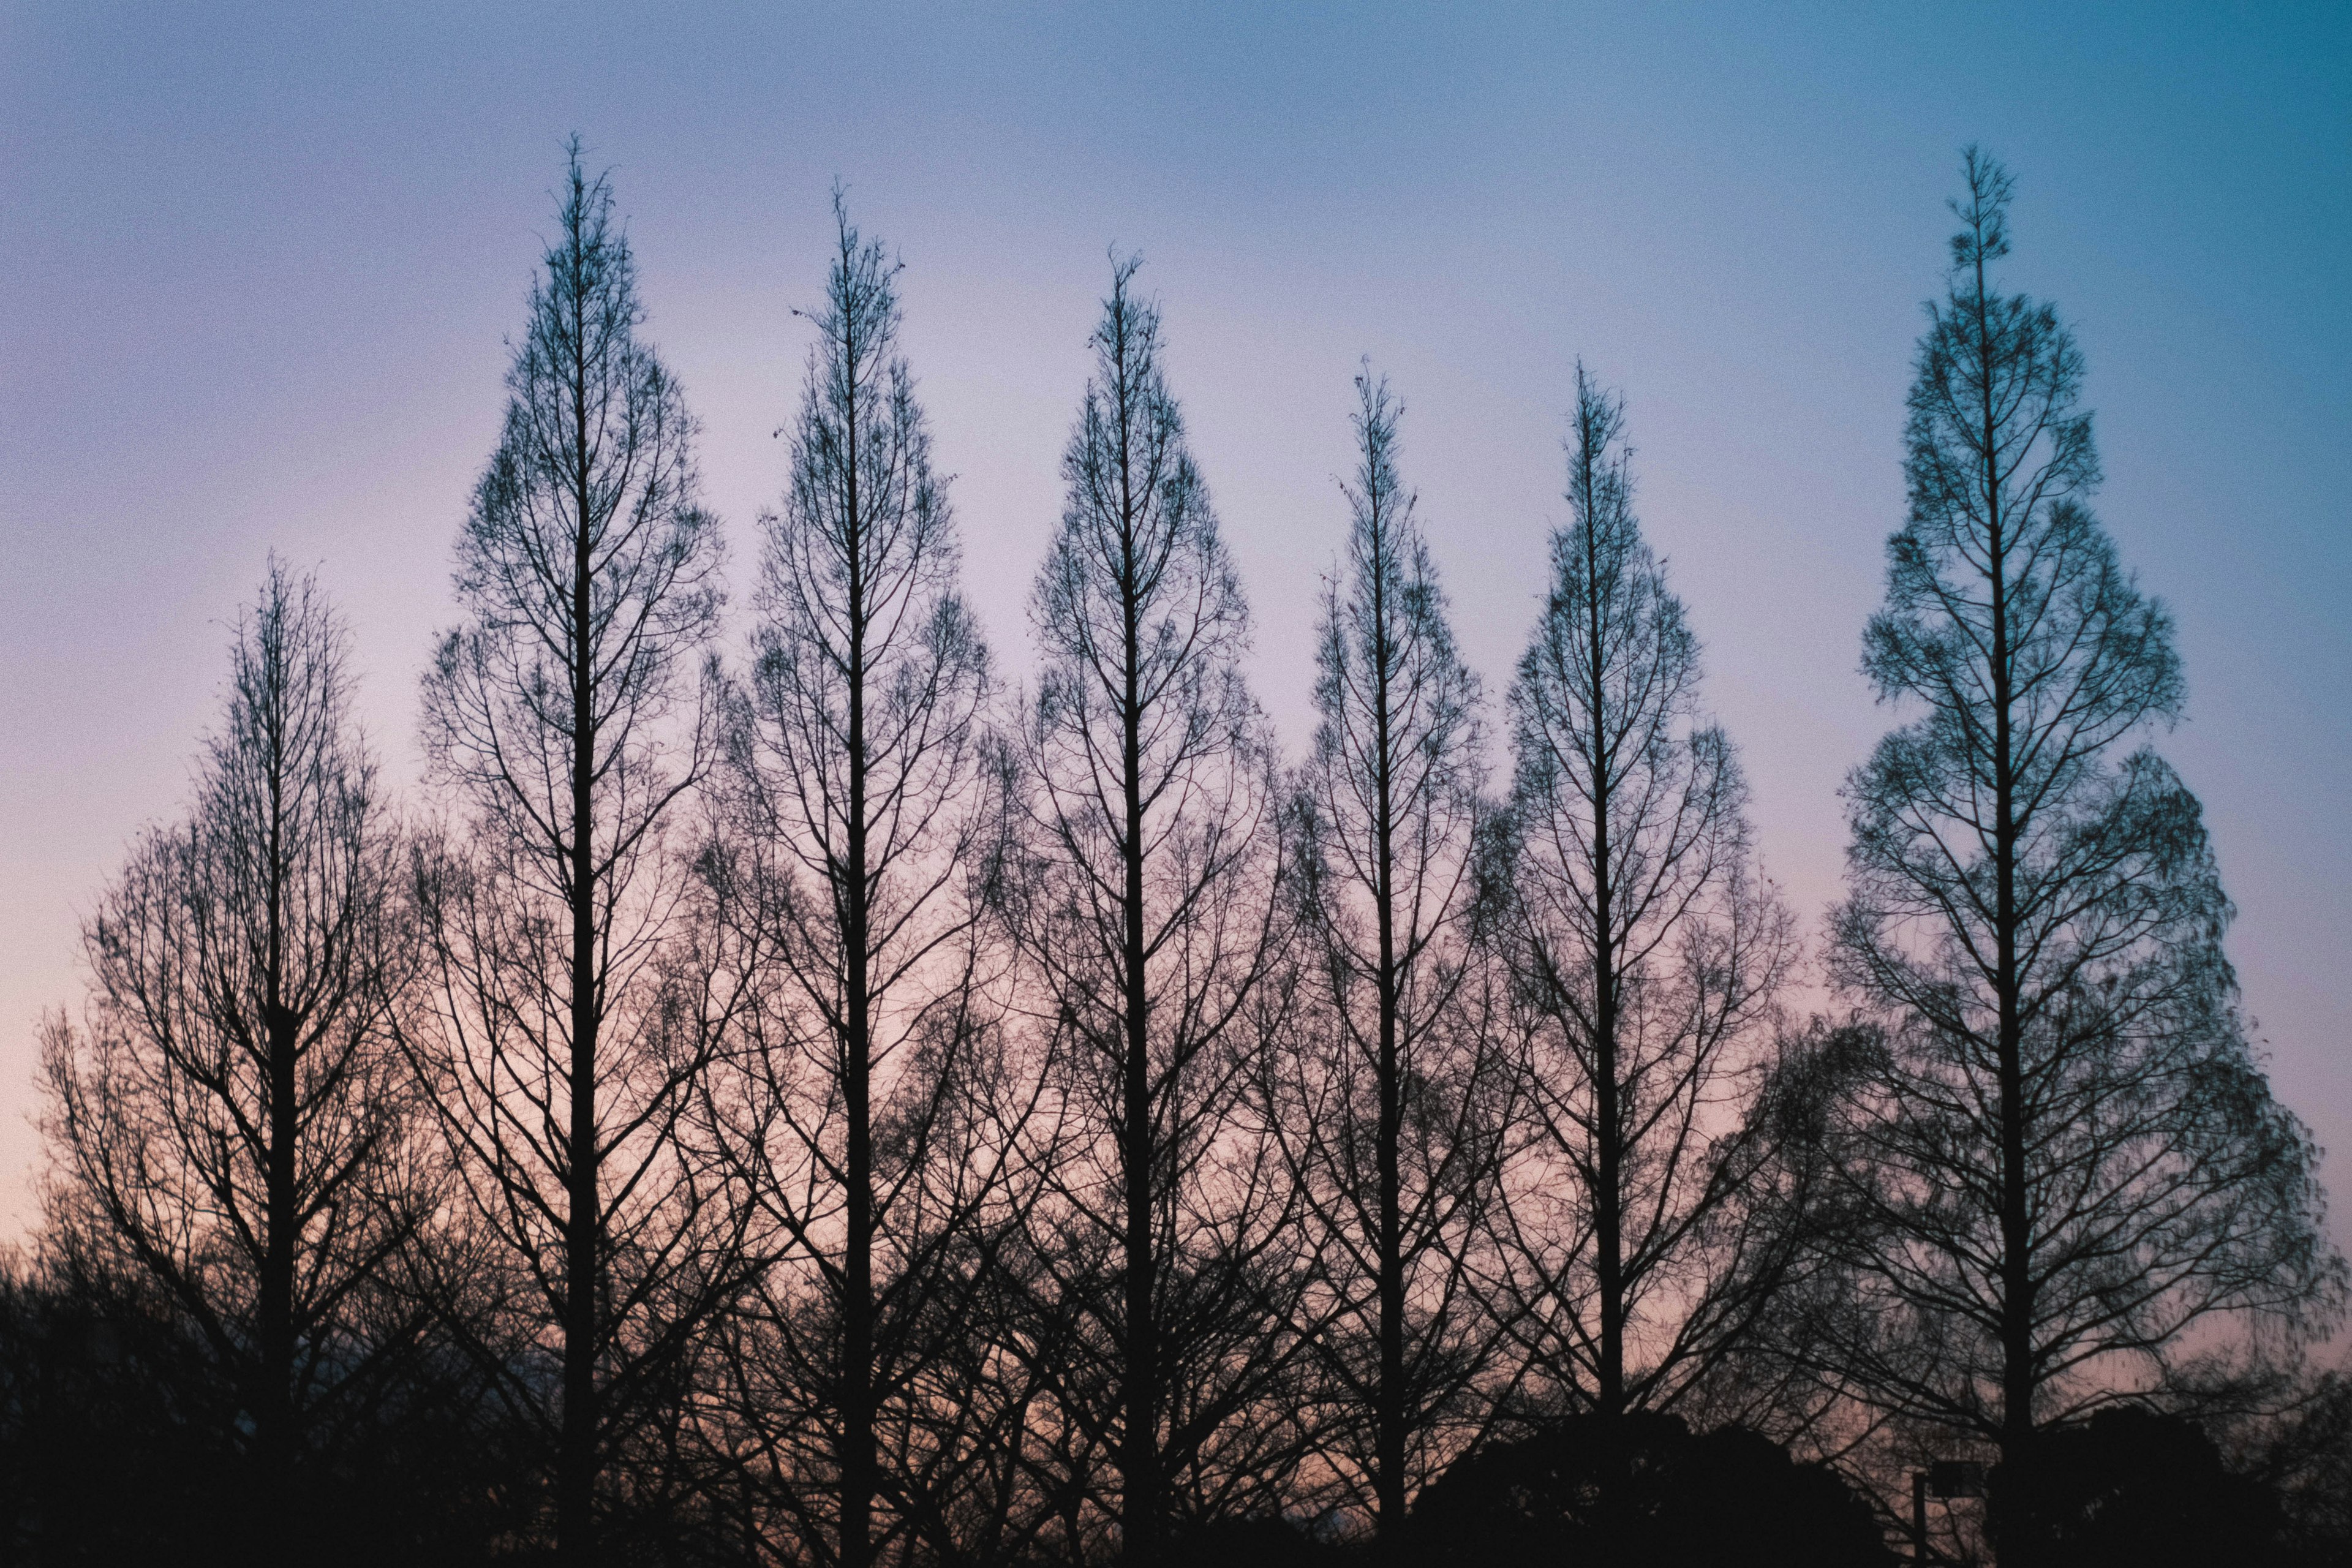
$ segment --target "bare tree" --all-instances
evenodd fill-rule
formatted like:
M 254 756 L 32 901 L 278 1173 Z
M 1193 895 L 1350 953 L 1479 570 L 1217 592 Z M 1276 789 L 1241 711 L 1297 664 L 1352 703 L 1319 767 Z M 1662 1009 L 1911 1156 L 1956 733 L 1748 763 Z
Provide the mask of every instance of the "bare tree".
M 1479 1307 L 1473 1257 L 1497 1181 L 1509 1066 L 1483 1013 L 1478 927 L 1485 909 L 1478 853 L 1484 764 L 1476 680 L 1457 656 L 1433 563 L 1396 463 L 1399 404 L 1368 371 L 1357 377 L 1357 469 L 1343 489 L 1352 515 L 1344 576 L 1327 584 L 1315 696 L 1319 722 L 1301 781 L 1301 873 L 1295 887 L 1315 977 L 1299 1009 L 1301 1049 L 1269 1053 L 1275 1119 L 1288 1144 L 1322 1258 L 1318 1277 L 1329 1294 L 1314 1339 L 1346 1413 L 1330 1442 L 1369 1489 L 1381 1535 L 1392 1537 L 1418 1485 L 1454 1457 L 1446 1435 L 1467 1425 L 1465 1396 L 1480 1373 L 1492 1321 Z
M 752 994 L 710 1099 L 710 1124 L 756 1210 L 753 1254 L 764 1260 L 755 1323 L 745 1326 L 740 1417 L 759 1434 L 773 1495 L 810 1552 L 859 1568 L 908 1531 L 936 1533 L 970 1449 L 950 1425 L 975 1405 L 939 1386 L 947 1339 L 967 1332 L 955 1301 L 972 1283 L 971 1230 L 1009 1145 L 997 1119 L 993 926 L 984 924 L 1002 829 L 1001 758 L 985 724 L 992 687 L 986 647 L 957 589 L 958 552 L 947 500 L 898 336 L 896 266 L 852 226 L 835 191 L 836 245 L 791 450 L 791 479 L 782 510 L 769 515 L 751 672 L 729 699 L 724 780 L 730 835 L 711 865 L 718 905 Z
M 452 793 L 468 831 L 420 860 L 416 889 L 436 962 L 438 1028 L 415 1042 L 475 1208 L 519 1276 L 513 1300 L 532 1342 L 557 1363 L 552 1388 L 530 1360 L 501 1366 L 511 1398 L 534 1412 L 554 1436 L 556 1538 L 566 1562 L 595 1558 L 597 1480 L 614 1445 L 646 1434 L 630 1420 L 725 1280 L 712 1247 L 720 1212 L 708 1173 L 682 1158 L 675 1133 L 709 1047 L 694 976 L 672 963 L 682 866 L 664 830 L 708 763 L 710 727 L 695 666 L 719 608 L 717 524 L 696 502 L 691 421 L 677 382 L 635 335 L 642 320 L 628 244 L 614 226 L 607 182 L 585 175 L 574 143 L 553 240 L 509 374 L 505 425 L 458 541 L 456 586 L 469 620 L 442 642 L 425 682 L 425 737 L 436 781 Z
M 1887 599 L 1865 632 L 1864 667 L 1882 697 L 1916 710 L 1848 781 L 1851 898 L 1834 915 L 1832 976 L 1885 1029 L 1841 1116 L 1852 1202 L 1869 1221 L 1850 1244 L 1873 1334 L 1841 1346 L 1848 1372 L 1883 1405 L 1996 1442 L 2013 1458 L 2038 1429 L 2157 1377 L 2185 1333 L 2216 1313 L 2303 1309 L 2335 1293 L 2342 1268 L 2319 1231 L 2315 1152 L 2302 1126 L 2274 1101 L 2241 1027 L 2222 938 L 2230 915 L 2193 795 L 2136 736 L 2179 713 L 2183 685 L 2166 611 L 2139 592 L 2084 503 L 2098 477 L 2077 347 L 2050 306 L 1996 291 L 1988 269 L 2008 251 L 2009 176 L 1993 159 L 1969 149 L 1948 288 L 1920 343 L 1906 434 L 1910 519 L 1890 541 Z
M 184 822 L 148 831 L 83 931 L 92 988 L 81 1027 L 55 1017 L 45 1030 L 47 1129 L 58 1162 L 49 1206 L 60 1240 L 124 1262 L 194 1327 L 235 1388 L 269 1486 L 262 1533 L 285 1528 L 294 1475 L 329 1428 L 361 1417 L 416 1329 L 412 1314 L 384 1289 L 393 1255 L 416 1238 L 435 1198 L 414 1137 L 419 1110 L 392 1045 L 390 1023 L 414 970 L 396 890 L 403 835 L 349 709 L 348 635 L 315 583 L 273 559 L 257 600 L 236 628 L 225 723 L 204 748 L 194 805 Z
M 1051 1035 L 1067 1139 L 1055 1152 L 1056 1208 L 1041 1222 L 1038 1289 L 1052 1296 L 1061 1354 L 1052 1419 L 1071 1451 L 1116 1454 L 1120 1552 L 1130 1563 L 1154 1560 L 1177 1500 L 1190 1512 L 1231 1508 L 1269 1479 L 1250 1395 L 1286 1354 L 1271 1298 L 1289 1260 L 1278 1252 L 1291 1196 L 1276 1152 L 1239 1117 L 1275 951 L 1279 833 L 1268 744 L 1237 665 L 1246 635 L 1245 604 L 1160 367 L 1160 314 L 1132 291 L 1136 261 L 1119 261 L 1093 343 L 1096 365 L 1063 464 L 1067 500 L 1032 601 L 1044 666 L 1025 735 L 1032 849 L 1020 894 L 1018 925 L 1039 993 L 1031 1005 Z
M 1621 403 L 1591 383 L 1580 363 L 1570 462 L 1570 522 L 1552 536 L 1552 588 L 1508 699 L 1517 769 L 1512 804 L 1517 846 L 1506 948 L 1526 1017 L 1529 1138 L 1512 1184 L 1511 1258 L 1499 1294 L 1536 1381 L 1553 1400 L 1603 1415 L 1670 1407 L 1733 1356 L 1767 1298 L 1790 1234 L 1749 1200 L 1750 1182 L 1770 1152 L 1758 1109 L 1777 990 L 1791 955 L 1790 919 L 1755 868 L 1744 811 L 1747 793 L 1728 739 L 1698 715 L 1698 645 L 1636 522 Z

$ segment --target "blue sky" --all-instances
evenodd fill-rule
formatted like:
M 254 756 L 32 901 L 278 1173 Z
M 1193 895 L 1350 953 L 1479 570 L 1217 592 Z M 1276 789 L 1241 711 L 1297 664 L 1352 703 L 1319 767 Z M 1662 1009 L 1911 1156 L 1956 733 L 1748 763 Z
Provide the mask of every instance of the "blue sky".
M 790 311 L 820 293 L 831 182 L 905 260 L 906 337 L 959 509 L 970 591 L 1009 669 L 1026 668 L 1025 591 L 1059 504 L 1056 474 L 1110 246 L 1139 249 L 1166 314 L 1171 377 L 1259 616 L 1253 676 L 1293 752 L 1306 738 L 1311 597 L 1340 540 L 1349 375 L 1366 354 L 1405 398 L 1404 455 L 1471 658 L 1498 694 L 1535 613 L 1576 356 L 1626 394 L 1644 519 L 1707 646 L 1710 700 L 1745 752 L 1769 867 L 1809 921 L 1837 893 L 1843 833 L 1836 786 L 1887 723 L 1854 669 L 1886 533 L 1900 523 L 1902 399 L 1922 300 L 1937 289 L 1959 147 L 1979 140 L 2020 178 L 2010 285 L 2054 300 L 2081 334 L 2108 479 L 2097 507 L 2146 585 L 2173 606 L 2191 684 L 2190 720 L 2161 743 L 2203 796 L 2240 919 L 2232 946 L 2282 1092 L 2331 1146 L 2352 1150 L 2352 9 L 2337 5 L 1851 6 L 876 5 L 181 6 L 17 4 L 0 25 L 0 1228 L 28 1216 L 36 1019 L 78 993 L 74 928 L 140 823 L 174 813 L 219 693 L 226 626 L 273 547 L 320 570 L 354 623 L 367 722 L 395 776 L 413 776 L 415 674 L 447 605 L 448 547 L 498 425 L 505 334 L 516 330 L 569 132 L 609 167 L 637 250 L 649 328 L 703 420 L 705 483 L 747 585 L 756 510 L 775 494 L 808 331 Z

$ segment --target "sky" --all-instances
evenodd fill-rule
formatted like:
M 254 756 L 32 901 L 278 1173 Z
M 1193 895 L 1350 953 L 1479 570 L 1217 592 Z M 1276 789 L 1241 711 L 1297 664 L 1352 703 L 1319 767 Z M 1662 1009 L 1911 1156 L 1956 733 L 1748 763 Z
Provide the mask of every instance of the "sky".
M 1539 605 L 1548 531 L 1564 520 L 1562 434 L 1578 359 L 1625 397 L 1642 519 L 1706 648 L 1707 701 L 1742 750 L 1766 865 L 1814 935 L 1843 877 L 1842 779 L 1894 721 L 1857 673 L 1860 629 L 1882 590 L 1884 539 L 1902 522 L 1902 405 L 1924 300 L 1939 290 L 1961 147 L 1981 142 L 2018 177 L 2006 285 L 2054 301 L 2080 335 L 2106 479 L 2095 507 L 2144 586 L 2171 606 L 2190 684 L 2187 721 L 2158 741 L 2201 798 L 2239 920 L 2230 942 L 2278 1092 L 2331 1149 L 2338 1238 L 2352 1233 L 2352 7 L 2338 4 L 1850 5 L 546 5 L 192 6 L 0 0 L 0 1237 L 34 1220 L 38 1020 L 80 995 L 78 931 L 138 829 L 184 808 L 197 744 L 220 710 L 229 627 L 273 551 L 318 572 L 352 626 L 364 724 L 388 771 L 417 799 L 416 683 L 436 628 L 451 625 L 450 547 L 499 425 L 503 375 L 572 132 L 614 184 L 656 343 L 701 419 L 704 492 L 730 535 L 738 637 L 812 331 L 793 310 L 820 300 L 836 179 L 859 226 L 900 256 L 905 337 L 964 540 L 966 589 L 1012 677 L 1030 668 L 1025 596 L 1059 508 L 1058 470 L 1114 247 L 1163 307 L 1169 376 L 1257 616 L 1251 679 L 1294 758 L 1308 735 L 1314 599 L 1343 539 L 1351 376 L 1367 357 L 1404 399 L 1403 458 L 1470 662 L 1499 698 Z

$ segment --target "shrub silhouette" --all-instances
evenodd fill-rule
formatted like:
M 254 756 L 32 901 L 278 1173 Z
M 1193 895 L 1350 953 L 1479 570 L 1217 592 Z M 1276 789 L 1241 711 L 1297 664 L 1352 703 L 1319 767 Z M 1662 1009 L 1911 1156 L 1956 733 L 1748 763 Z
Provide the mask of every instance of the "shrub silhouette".
M 1486 1449 L 1461 1461 L 1424 1493 L 1413 1517 L 1410 1561 L 1433 1567 L 1503 1562 L 1596 1568 L 1712 1568 L 1734 1561 L 1750 1568 L 1875 1568 L 1894 1562 L 1868 1504 L 1826 1466 L 1793 1462 L 1783 1447 L 1737 1426 L 1697 1436 L 1675 1415 L 1633 1412 L 1612 1422 L 1591 1416 L 1571 1419 L 1527 1438 Z
M 2084 1423 L 2051 1429 L 2036 1436 L 2025 1463 L 1996 1466 L 1988 1479 L 1992 1501 L 2011 1551 L 2029 1565 L 2064 1564 L 2068 1568 L 2166 1568 L 2225 1563 L 2252 1568 L 2285 1560 L 2279 1548 L 2283 1521 L 2276 1498 L 2257 1481 L 2228 1471 L 2213 1440 L 2189 1420 L 2126 1405 L 2102 1411 Z

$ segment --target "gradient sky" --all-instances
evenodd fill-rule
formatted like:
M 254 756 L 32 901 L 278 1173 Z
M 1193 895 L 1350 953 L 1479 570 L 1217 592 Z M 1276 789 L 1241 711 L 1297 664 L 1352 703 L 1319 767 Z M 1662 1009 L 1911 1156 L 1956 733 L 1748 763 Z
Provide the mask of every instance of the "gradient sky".
M 1889 723 L 1855 671 L 1886 534 L 1902 521 L 1901 405 L 1923 300 L 1938 289 L 1959 147 L 1981 140 L 2019 176 L 2008 284 L 2055 300 L 2080 333 L 2108 479 L 2097 508 L 2145 584 L 2173 606 L 2190 681 L 2190 720 L 2161 743 L 2203 799 L 2240 919 L 2231 943 L 2281 1092 L 2331 1147 L 2352 1151 L 2352 5 L 1725 6 L 1007 5 L 151 5 L 6 2 L 0 15 L 0 1236 L 30 1218 L 37 1019 L 79 993 L 77 926 L 139 826 L 181 808 L 198 738 L 218 713 L 228 625 L 274 548 L 320 572 L 354 626 L 366 724 L 396 777 L 415 778 L 415 684 L 434 628 L 450 622 L 449 548 L 501 410 L 505 335 L 518 330 L 570 132 L 614 174 L 657 343 L 705 424 L 706 498 L 726 520 L 744 589 L 810 334 L 791 309 L 821 297 L 831 181 L 846 181 L 855 218 L 902 254 L 906 337 L 961 522 L 969 590 L 1009 670 L 1029 667 L 1024 595 L 1059 505 L 1057 472 L 1111 245 L 1139 249 L 1165 312 L 1170 374 L 1258 616 L 1254 677 L 1294 756 L 1307 735 L 1312 597 L 1341 540 L 1350 374 L 1366 354 L 1405 398 L 1404 457 L 1471 660 L 1498 695 L 1536 613 L 1576 356 L 1626 395 L 1643 518 L 1707 647 L 1710 700 L 1745 752 L 1767 864 L 1814 930 L 1842 872 L 1840 781 Z

